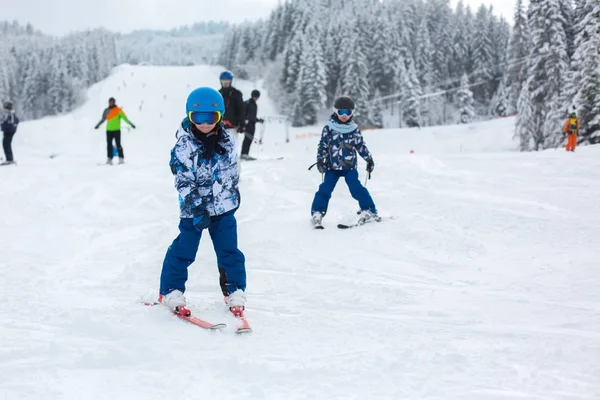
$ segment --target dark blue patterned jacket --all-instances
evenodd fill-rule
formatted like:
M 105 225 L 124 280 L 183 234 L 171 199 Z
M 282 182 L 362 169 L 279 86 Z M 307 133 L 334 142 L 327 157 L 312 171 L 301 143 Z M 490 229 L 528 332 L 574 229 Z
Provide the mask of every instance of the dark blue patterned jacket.
M 238 208 L 240 203 L 239 184 L 239 176 L 236 145 L 234 137 L 222 128 L 219 146 L 222 151 L 214 153 L 208 161 L 204 156 L 204 144 L 195 138 L 191 130 L 189 121 L 185 118 L 176 134 L 177 142 L 171 153 L 170 167 L 175 179 L 175 186 L 179 194 L 180 210 L 180 218 L 190 218 L 201 215 L 206 209 L 211 216 L 218 216 Z
M 357 151 L 364 160 L 373 159 L 364 141 L 359 128 L 354 122 L 350 121 L 346 123 L 341 123 L 334 113 L 323 130 L 318 148 L 317 159 L 325 165 L 327 170 L 351 170 L 357 168 Z

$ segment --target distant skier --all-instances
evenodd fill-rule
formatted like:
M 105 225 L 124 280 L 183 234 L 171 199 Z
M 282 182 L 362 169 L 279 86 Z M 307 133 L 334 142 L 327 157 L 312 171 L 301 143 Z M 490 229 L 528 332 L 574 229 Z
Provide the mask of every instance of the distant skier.
M 111 97 L 109 100 L 109 107 L 104 110 L 101 121 L 94 127 L 97 129 L 107 120 L 106 132 L 107 146 L 107 160 L 106 164 L 112 165 L 113 153 L 113 140 L 114 140 L 117 148 L 119 159 L 119 164 L 124 164 L 124 154 L 121 142 L 121 120 L 123 120 L 133 128 L 137 128 L 134 124 L 130 122 L 120 107 L 116 105 L 115 99 Z
M 373 220 L 380 220 L 374 203 L 367 189 L 360 183 L 357 168 L 357 151 L 367 163 L 367 170 L 369 174 L 374 170 L 374 161 L 364 141 L 359 128 L 352 120 L 355 107 L 353 99 L 349 97 L 339 97 L 334 104 L 334 111 L 327 124 L 323 129 L 321 139 L 318 147 L 317 162 L 318 169 L 324 176 L 324 180 L 314 198 L 311 210 L 313 223 L 317 226 L 321 226 L 322 220 L 327 211 L 329 201 L 339 178 L 344 177 L 353 198 L 359 202 L 360 210 L 359 223 L 364 223 Z
M 256 128 L 256 123 L 263 123 L 264 119 L 257 118 L 257 102 L 260 97 L 260 91 L 254 89 L 251 93 L 251 98 L 245 102 L 245 119 L 244 140 L 242 145 L 241 158 L 243 160 L 255 160 L 255 158 L 250 156 L 249 155 L 250 148 L 253 142 Z
M 246 277 L 245 260 L 243 253 L 238 249 L 237 236 L 237 224 L 234 215 L 240 204 L 239 183 L 237 160 L 237 150 L 234 136 L 227 132 L 222 125 L 222 118 L 225 108 L 222 96 L 212 88 L 203 87 L 192 91 L 187 100 L 186 107 L 187 116 L 182 122 L 176 133 L 177 142 L 171 153 L 170 167 L 175 179 L 175 186 L 179 194 L 180 213 L 179 234 L 168 249 L 163 264 L 160 282 L 160 301 L 175 312 L 185 315 L 190 315 L 184 296 L 185 286 L 188 276 L 188 268 L 195 260 L 203 230 L 208 229 L 216 253 L 222 293 L 233 314 L 237 316 L 243 313 L 245 302 Z
M 3 133 L 3 148 L 6 158 L 6 159 L 2 164 L 4 165 L 15 164 L 12 149 L 12 140 L 17 130 L 19 120 L 14 111 L 13 106 L 11 102 L 5 102 L 3 105 L 4 110 L 3 111 L 1 126 L 1 129 Z
M 237 128 L 238 133 L 244 133 L 244 102 L 242 93 L 237 89 L 232 86 L 233 74 L 229 71 L 225 71 L 220 74 L 221 89 L 219 91 L 224 100 L 225 106 L 225 113 L 223 117 L 223 122 L 226 127 L 231 128 Z
M 465 124 L 469 124 L 471 121 L 471 116 L 468 111 L 464 110 L 461 113 L 460 119 L 461 123 Z
M 580 123 L 577 117 L 576 112 L 572 112 L 569 116 L 563 127 L 563 132 L 567 133 L 568 136 L 567 139 L 566 151 L 574 152 L 576 148 L 577 144 L 577 140 L 579 133 L 580 127 Z

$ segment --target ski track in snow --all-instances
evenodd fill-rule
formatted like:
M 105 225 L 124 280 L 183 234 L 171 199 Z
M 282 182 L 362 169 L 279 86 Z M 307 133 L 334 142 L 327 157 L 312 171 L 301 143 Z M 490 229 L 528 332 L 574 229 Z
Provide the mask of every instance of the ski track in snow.
M 0 169 L 2 226 L 0 237 L 0 281 L 4 301 L 0 305 L 0 399 L 196 399 L 201 398 L 278 399 L 579 400 L 600 398 L 600 310 L 598 245 L 600 213 L 594 206 L 600 194 L 600 147 L 582 147 L 573 155 L 560 150 L 523 154 L 513 151 L 513 118 L 466 126 L 363 132 L 377 165 L 368 186 L 382 215 L 397 218 L 346 231 L 336 229 L 337 222 L 353 222 L 357 208 L 342 179 L 336 187 L 322 231 L 314 231 L 309 222 L 310 203 L 322 177 L 306 168 L 314 162 L 318 137 L 286 141 L 275 125 L 268 129 L 263 147 L 253 145 L 252 154 L 286 158 L 242 163 L 242 205 L 238 213 L 240 249 L 246 254 L 248 275 L 248 317 L 255 332 L 239 337 L 233 335 L 234 320 L 228 316 L 220 295 L 214 252 L 206 234 L 191 270 L 186 296 L 199 317 L 229 324 L 224 332 L 207 332 L 182 322 L 160 307 L 143 307 L 141 300 L 155 298 L 164 253 L 177 234 L 178 206 L 168 161 L 187 93 L 195 87 L 218 83 L 218 67 L 120 67 L 111 77 L 89 89 L 89 102 L 71 114 L 22 124 L 13 146 L 19 165 Z M 122 132 L 127 164 L 120 166 L 97 166 L 105 159 L 104 131 L 91 129 L 99 119 L 107 98 L 113 95 L 139 129 Z M 273 104 L 265 94 L 259 104 L 259 115 L 273 115 Z M 237 81 L 246 97 L 255 85 Z M 300 133 L 320 132 L 320 126 L 291 130 Z M 359 162 L 363 183 L 365 163 Z

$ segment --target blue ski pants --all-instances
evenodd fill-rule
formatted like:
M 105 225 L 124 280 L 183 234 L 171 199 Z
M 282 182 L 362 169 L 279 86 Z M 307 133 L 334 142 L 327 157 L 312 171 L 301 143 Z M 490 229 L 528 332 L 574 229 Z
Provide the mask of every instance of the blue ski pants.
M 238 249 L 237 230 L 237 224 L 233 210 L 222 215 L 211 218 L 211 223 L 208 229 L 215 250 L 220 278 L 219 281 L 223 295 L 227 296 L 238 289 L 245 290 L 246 284 L 245 258 L 242 252 Z M 179 225 L 180 233 L 168 249 L 163 264 L 160 281 L 160 294 L 166 295 L 175 289 L 185 293 L 185 286 L 188 276 L 188 268 L 195 260 L 201 238 L 202 232 L 194 227 L 192 218 L 181 218 Z
M 354 169 L 352 170 L 330 170 L 325 173 L 324 180 L 316 193 L 312 204 L 311 213 L 320 212 L 324 215 L 327 211 L 329 201 L 337 183 L 340 178 L 344 177 L 353 198 L 359 202 L 359 206 L 361 210 L 369 210 L 374 213 L 377 213 L 375 205 L 367 189 L 360 183 L 359 178 L 358 171 Z

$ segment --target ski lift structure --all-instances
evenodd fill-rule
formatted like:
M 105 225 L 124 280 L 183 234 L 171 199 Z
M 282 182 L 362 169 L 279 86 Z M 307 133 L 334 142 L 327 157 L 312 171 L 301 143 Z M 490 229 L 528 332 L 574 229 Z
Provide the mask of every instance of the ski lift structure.
M 264 123 L 260 124 L 261 126 L 259 136 L 258 143 L 262 145 L 264 143 L 266 134 L 268 130 L 266 125 L 269 125 L 269 129 L 278 129 L 283 128 L 285 140 L 285 144 L 290 142 L 290 120 L 287 116 L 281 115 L 263 116 Z

